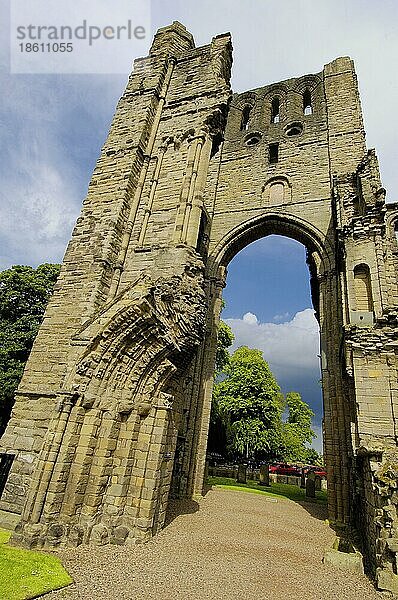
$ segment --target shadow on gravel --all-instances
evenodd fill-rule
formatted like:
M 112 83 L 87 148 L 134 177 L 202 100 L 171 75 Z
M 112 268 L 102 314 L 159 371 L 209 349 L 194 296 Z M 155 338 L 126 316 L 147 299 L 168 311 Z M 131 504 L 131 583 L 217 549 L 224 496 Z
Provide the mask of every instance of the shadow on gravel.
M 203 496 L 206 496 L 208 492 L 212 489 L 212 485 L 207 481 L 206 480 L 203 486 Z
M 314 502 L 308 501 L 301 501 L 293 500 L 298 504 L 304 508 L 310 515 L 322 521 L 328 519 L 328 510 L 326 505 L 320 504 Z
M 166 528 L 174 519 L 181 515 L 186 514 L 191 514 L 196 513 L 199 509 L 199 504 L 192 500 L 182 499 L 169 500 L 166 516 L 165 523 L 164 527 Z

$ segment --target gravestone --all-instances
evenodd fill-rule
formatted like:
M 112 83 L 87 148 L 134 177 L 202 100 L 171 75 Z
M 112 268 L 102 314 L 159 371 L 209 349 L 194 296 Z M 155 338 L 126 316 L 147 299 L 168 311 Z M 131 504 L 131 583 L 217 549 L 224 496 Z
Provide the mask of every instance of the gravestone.
M 315 490 L 316 490 L 315 483 L 315 474 L 311 472 L 309 472 L 307 477 L 306 484 L 306 497 L 309 498 L 314 498 L 316 497 Z
M 238 465 L 237 479 L 237 483 L 247 484 L 247 466 L 243 464 L 239 464 L 241 465 Z
M 259 477 L 259 485 L 269 487 L 270 485 L 269 470 L 269 466 L 268 464 L 264 464 L 260 466 Z
M 305 489 L 306 485 L 306 479 L 304 469 L 302 469 L 301 474 L 300 488 Z

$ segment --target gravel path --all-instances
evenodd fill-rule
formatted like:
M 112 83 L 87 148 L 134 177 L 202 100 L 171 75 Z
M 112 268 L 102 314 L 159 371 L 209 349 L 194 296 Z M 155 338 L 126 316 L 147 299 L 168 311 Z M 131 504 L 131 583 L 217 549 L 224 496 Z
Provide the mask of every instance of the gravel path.
M 200 510 L 195 503 L 184 502 L 185 514 L 180 514 L 157 536 L 148 543 L 134 547 L 108 546 L 98 548 L 88 547 L 60 551 L 60 556 L 76 583 L 68 588 L 46 595 L 46 600 L 175 600 L 230 599 L 259 600 L 265 599 L 292 600 L 385 600 L 391 596 L 376 592 L 367 578 L 324 566 L 321 562 L 324 549 L 332 544 L 334 533 L 323 521 L 322 507 L 307 505 L 312 514 L 304 507 L 285 499 L 274 501 L 262 495 L 216 489 L 212 489 L 200 503 Z

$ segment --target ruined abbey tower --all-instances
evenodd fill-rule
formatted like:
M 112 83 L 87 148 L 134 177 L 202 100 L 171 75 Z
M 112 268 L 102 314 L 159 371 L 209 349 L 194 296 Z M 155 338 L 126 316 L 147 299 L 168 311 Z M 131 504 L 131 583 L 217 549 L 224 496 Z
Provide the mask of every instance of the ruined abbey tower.
M 193 498 L 202 492 L 216 343 L 216 330 L 228 263 L 246 244 L 272 233 L 297 239 L 307 247 L 313 300 L 321 331 L 325 453 L 328 475 L 330 520 L 357 528 L 362 535 L 368 568 L 383 589 L 398 589 L 397 451 L 398 387 L 397 377 L 398 243 L 398 205 L 385 203 L 375 151 L 367 151 L 354 66 L 349 57 L 337 58 L 317 73 L 298 77 L 235 95 L 230 88 L 232 49 L 230 35 L 216 36 L 208 46 L 196 48 L 191 34 L 178 22 L 157 32 L 148 57 L 136 61 L 93 175 L 86 198 L 65 255 L 61 273 L 18 390 L 12 418 L 1 441 L 2 451 L 16 455 L 0 504 L 1 509 L 22 514 L 15 538 L 28 546 L 131 543 L 153 536 L 163 525 L 169 496 Z

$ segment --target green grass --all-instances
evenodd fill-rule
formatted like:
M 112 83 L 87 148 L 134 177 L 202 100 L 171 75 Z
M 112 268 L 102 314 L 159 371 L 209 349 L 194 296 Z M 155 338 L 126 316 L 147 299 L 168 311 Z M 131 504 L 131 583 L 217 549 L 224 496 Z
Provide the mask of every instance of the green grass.
M 305 495 L 305 490 L 293 485 L 277 483 L 271 483 L 270 488 L 263 488 L 259 486 L 257 481 L 252 480 L 248 480 L 247 484 L 238 484 L 233 478 L 213 477 L 208 477 L 207 483 L 212 486 L 235 490 L 262 494 L 266 496 L 273 497 L 286 498 L 297 502 L 306 501 L 315 502 L 319 504 L 327 504 L 327 492 L 324 490 L 316 491 L 316 499 L 307 499 Z
M 54 555 L 7 546 L 11 533 L 0 529 L 0 600 L 26 600 L 56 589 L 64 587 L 73 581 L 60 562 Z

